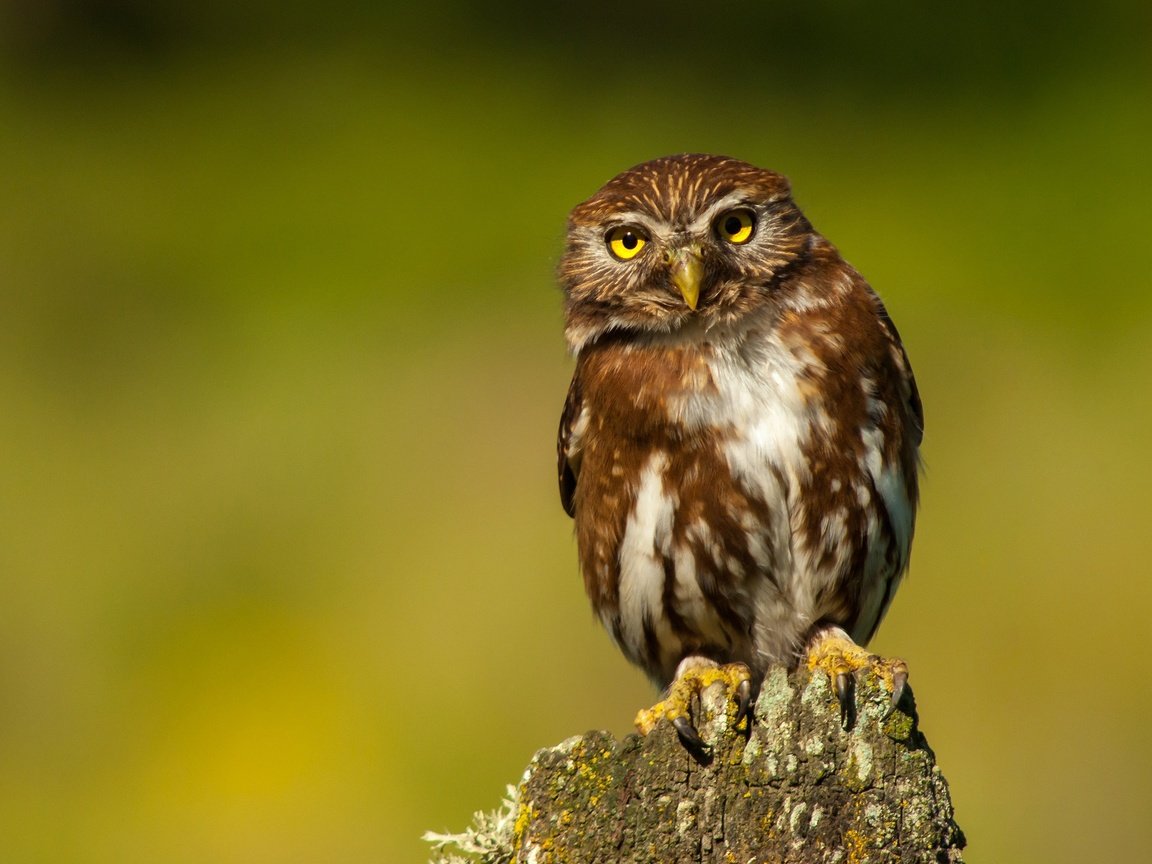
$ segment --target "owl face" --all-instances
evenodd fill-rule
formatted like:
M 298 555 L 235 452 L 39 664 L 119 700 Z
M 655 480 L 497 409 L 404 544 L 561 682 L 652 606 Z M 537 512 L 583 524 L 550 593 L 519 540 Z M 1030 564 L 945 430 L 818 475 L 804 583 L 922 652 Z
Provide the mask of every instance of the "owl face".
M 790 263 L 803 251 L 811 228 L 791 199 L 788 181 L 782 176 L 727 157 L 684 155 L 652 160 L 618 175 L 572 211 L 560 275 L 567 299 L 568 339 L 574 350 L 610 331 L 669 333 L 694 323 L 707 328 L 733 322 L 770 301 Z

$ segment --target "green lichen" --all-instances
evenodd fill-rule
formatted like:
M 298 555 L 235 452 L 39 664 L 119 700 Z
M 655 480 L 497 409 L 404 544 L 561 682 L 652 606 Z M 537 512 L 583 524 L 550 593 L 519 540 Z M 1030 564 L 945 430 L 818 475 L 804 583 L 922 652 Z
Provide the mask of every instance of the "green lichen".
M 889 718 L 885 721 L 883 726 L 885 734 L 890 738 L 896 741 L 903 742 L 911 739 L 915 723 L 914 718 L 900 711 L 894 711 Z
M 816 828 L 819 824 L 823 815 L 823 809 L 817 804 L 813 809 L 809 823 L 809 828 Z
M 794 693 L 785 670 L 781 667 L 774 667 L 765 678 L 756 707 L 756 714 L 759 722 L 770 728 L 782 728 L 794 712 L 792 705 Z
M 863 791 L 872 785 L 874 768 L 873 761 L 873 751 L 871 745 L 855 737 L 848 745 L 847 758 L 841 775 L 842 781 L 845 787 L 855 792 Z
M 789 829 L 791 833 L 796 834 L 797 832 L 799 823 L 807 809 L 807 804 L 803 802 L 798 802 L 789 814 Z

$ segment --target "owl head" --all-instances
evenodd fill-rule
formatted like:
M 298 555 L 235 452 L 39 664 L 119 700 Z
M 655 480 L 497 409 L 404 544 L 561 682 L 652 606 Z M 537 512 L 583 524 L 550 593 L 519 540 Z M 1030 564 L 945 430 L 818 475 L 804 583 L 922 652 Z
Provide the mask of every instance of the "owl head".
M 653 159 L 619 174 L 571 212 L 560 276 L 566 299 L 566 336 L 574 352 L 608 333 L 671 333 L 689 326 L 710 329 L 762 310 L 784 274 L 812 240 L 811 227 L 791 199 L 789 182 L 783 176 L 731 158 L 696 153 Z

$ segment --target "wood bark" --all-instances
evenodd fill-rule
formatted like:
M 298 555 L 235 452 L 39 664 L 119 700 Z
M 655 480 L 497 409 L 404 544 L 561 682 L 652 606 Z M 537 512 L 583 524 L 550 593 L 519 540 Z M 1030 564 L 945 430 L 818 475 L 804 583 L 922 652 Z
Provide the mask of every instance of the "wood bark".
M 769 673 L 759 694 L 752 731 L 731 728 L 734 708 L 719 686 L 705 692 L 694 709 L 697 726 L 711 753 L 692 755 L 681 743 L 671 725 L 663 721 L 649 737 L 629 736 L 620 742 L 606 732 L 590 732 L 536 753 L 508 807 L 501 850 L 481 860 L 527 864 L 687 862 L 806 864 L 821 862 L 960 862 L 965 839 L 955 820 L 947 784 L 921 731 L 910 689 L 890 714 L 888 693 L 876 678 L 864 675 L 857 685 L 857 714 L 849 730 L 842 727 L 839 709 L 826 675 L 776 668 Z

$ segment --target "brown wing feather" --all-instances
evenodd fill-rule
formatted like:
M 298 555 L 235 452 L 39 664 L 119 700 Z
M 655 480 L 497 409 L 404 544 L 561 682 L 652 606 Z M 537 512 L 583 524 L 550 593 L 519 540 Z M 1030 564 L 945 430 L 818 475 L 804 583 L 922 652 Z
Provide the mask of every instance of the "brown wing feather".
M 559 426 L 557 444 L 559 493 L 562 505 L 565 511 L 570 517 L 574 517 L 574 501 L 579 461 L 579 442 L 574 438 L 573 429 L 582 409 L 582 394 L 578 376 L 574 376 L 568 392 Z
M 923 406 L 910 362 L 895 324 L 890 317 L 882 301 L 877 298 L 876 303 L 880 320 L 893 344 L 899 353 L 908 390 L 907 398 L 908 406 L 914 422 L 914 442 L 917 447 L 922 443 L 925 424 L 924 419 Z

